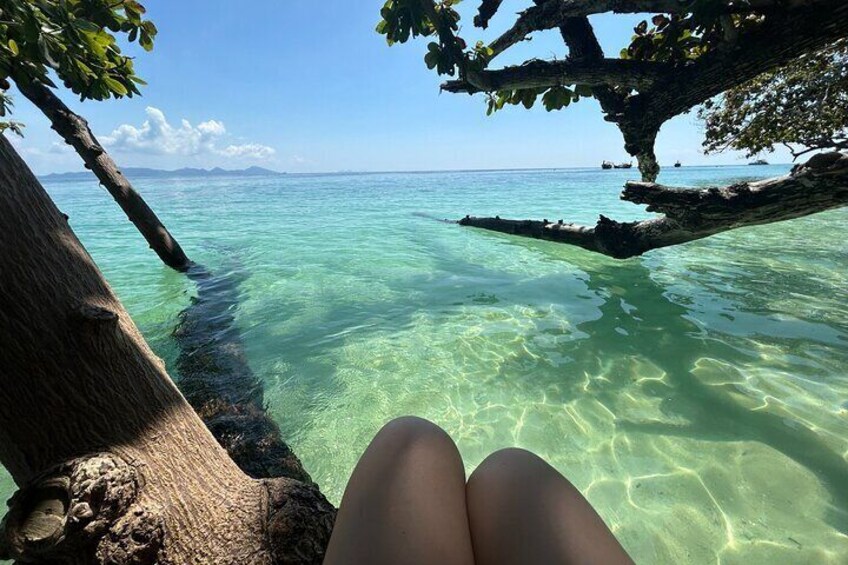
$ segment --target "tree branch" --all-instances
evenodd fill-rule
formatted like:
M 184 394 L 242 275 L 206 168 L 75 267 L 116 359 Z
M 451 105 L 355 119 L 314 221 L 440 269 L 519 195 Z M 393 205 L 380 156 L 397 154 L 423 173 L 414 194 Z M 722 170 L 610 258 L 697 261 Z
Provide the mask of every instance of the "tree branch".
M 613 84 L 634 89 L 647 88 L 671 70 L 670 66 L 664 63 L 615 59 L 603 59 L 596 61 L 575 60 L 555 61 L 533 60 L 519 66 L 511 66 L 496 70 L 468 71 L 464 80 L 455 80 L 444 83 L 441 89 L 453 93 L 473 93 L 548 87 L 563 85 L 582 84 L 590 86 L 603 86 Z
M 788 176 L 718 188 L 710 188 L 701 190 L 670 188 L 651 183 L 631 182 L 626 185 L 622 199 L 639 204 L 647 204 L 649 211 L 663 212 L 666 216 L 644 221 L 620 223 L 602 216 L 594 228 L 561 222 L 503 220 L 499 218 L 475 218 L 468 216 L 460 221 L 460 225 L 569 244 L 620 259 L 635 257 L 653 249 L 685 243 L 737 228 L 789 220 L 848 205 L 848 155 L 840 153 L 825 153 L 811 158 L 805 165 L 797 166 Z
M 92 171 L 165 264 L 175 270 L 185 272 L 193 265 L 178 243 L 141 196 L 134 188 L 96 138 L 85 120 L 66 106 L 51 89 L 39 82 L 23 80 L 16 80 L 16 84 L 21 93 L 40 109 L 50 121 L 54 130 L 62 137 L 65 142 L 72 146 L 83 160 L 86 167 Z
M 517 43 L 526 39 L 531 33 L 559 27 L 565 19 L 608 12 L 619 13 L 682 13 L 691 11 L 693 0 L 548 0 L 522 12 L 515 24 L 489 46 L 496 56 Z M 735 0 L 721 0 L 726 7 L 727 13 L 737 13 L 764 10 L 778 6 L 791 7 L 806 5 L 817 2 L 814 0 L 750 0 L 746 3 Z
M 478 10 L 478 14 L 474 19 L 474 25 L 481 28 L 486 29 L 490 20 L 496 13 L 503 1 L 504 0 L 483 0 Z
M 579 17 L 567 18 L 562 24 L 559 29 L 562 37 L 569 49 L 569 58 L 573 60 L 596 61 L 603 60 L 604 52 L 587 17 Z M 626 99 L 626 95 L 615 91 L 612 87 L 604 85 L 594 87 L 591 92 L 599 102 L 604 112 L 612 122 L 623 112 Z
M 661 123 L 733 87 L 753 79 L 765 72 L 775 69 L 806 53 L 818 50 L 838 39 L 848 35 L 848 3 L 841 0 L 811 1 L 806 9 L 795 9 L 773 14 L 758 29 L 739 37 L 729 49 L 716 49 L 690 64 L 664 76 L 638 95 L 631 97 L 630 103 L 641 106 L 631 111 L 633 121 L 646 120 Z

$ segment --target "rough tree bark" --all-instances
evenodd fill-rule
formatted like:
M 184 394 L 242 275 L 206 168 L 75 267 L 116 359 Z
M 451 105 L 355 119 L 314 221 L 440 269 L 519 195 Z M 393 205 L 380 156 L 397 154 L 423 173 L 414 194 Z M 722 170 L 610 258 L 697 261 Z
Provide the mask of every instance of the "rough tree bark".
M 61 214 L 5 138 L 0 135 L 0 260 L 0 367 L 0 460 L 22 489 L 14 498 L 0 533 L 0 558 L 13 558 L 22 563 L 125 564 L 179 563 L 224 564 L 321 563 L 335 512 L 315 488 L 292 480 L 256 481 L 241 472 L 221 448 L 173 384 Z
M 789 176 L 754 182 L 746 182 L 722 188 L 694 189 L 669 188 L 654 183 L 628 182 L 620 198 L 636 204 L 647 204 L 648 211 L 664 213 L 663 217 L 636 222 L 618 222 L 602 216 L 595 227 L 581 226 L 560 221 L 506 220 L 499 218 L 476 218 L 468 216 L 458 223 L 462 225 L 510 234 L 571 244 L 619 259 L 634 257 L 654 249 L 690 242 L 733 229 L 793 219 L 848 205 L 848 154 L 828 153 L 813 157 L 805 165 L 797 166 Z
M 94 173 L 160 258 L 167 266 L 180 272 L 186 272 L 192 264 L 181 247 L 125 176 L 121 172 L 114 161 L 100 144 L 90 129 L 85 119 L 72 111 L 46 86 L 41 83 L 21 80 L 16 82 L 21 93 L 40 109 L 51 122 L 53 128 L 68 144 L 72 145 L 83 160 L 86 167 Z

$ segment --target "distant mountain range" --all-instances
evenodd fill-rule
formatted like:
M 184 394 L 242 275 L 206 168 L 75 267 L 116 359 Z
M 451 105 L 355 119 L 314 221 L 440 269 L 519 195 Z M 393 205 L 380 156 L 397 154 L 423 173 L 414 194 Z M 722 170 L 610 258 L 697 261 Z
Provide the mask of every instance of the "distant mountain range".
M 197 178 L 214 177 L 277 176 L 287 174 L 259 167 L 254 166 L 245 169 L 235 170 L 227 170 L 217 167 L 212 169 L 184 168 L 170 171 L 147 168 L 136 168 L 130 167 L 121 169 L 122 173 L 129 179 L 156 178 Z M 47 181 L 73 181 L 88 180 L 94 177 L 90 170 L 81 172 L 53 173 L 39 177 Z

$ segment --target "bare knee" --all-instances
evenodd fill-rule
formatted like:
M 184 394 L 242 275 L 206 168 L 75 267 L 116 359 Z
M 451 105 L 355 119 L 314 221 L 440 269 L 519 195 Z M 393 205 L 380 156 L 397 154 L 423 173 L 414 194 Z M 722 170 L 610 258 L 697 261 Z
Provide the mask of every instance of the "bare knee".
M 573 485 L 551 466 L 535 454 L 521 449 L 506 449 L 492 454 L 472 474 L 465 489 L 471 529 L 477 563 L 563 563 L 580 562 L 633 564 L 597 513 Z
M 405 441 L 439 441 L 443 439 L 450 439 L 446 432 L 435 424 L 425 419 L 413 416 L 403 416 L 395 419 L 386 424 L 376 436 L 380 437 L 394 439 L 401 439 Z
M 526 485 L 528 481 L 537 481 L 545 477 L 556 476 L 563 480 L 565 479 L 552 467 L 541 458 L 532 452 L 518 448 L 508 448 L 496 452 L 487 457 L 472 474 L 469 480 L 469 488 L 489 491 L 498 490 L 516 485 Z
M 457 448 L 448 434 L 441 428 L 435 424 L 422 418 L 408 416 L 395 419 L 384 426 L 376 436 L 373 443 L 379 445 L 384 446 L 397 452 L 426 450 L 431 451 L 440 451 L 453 456 L 458 456 Z

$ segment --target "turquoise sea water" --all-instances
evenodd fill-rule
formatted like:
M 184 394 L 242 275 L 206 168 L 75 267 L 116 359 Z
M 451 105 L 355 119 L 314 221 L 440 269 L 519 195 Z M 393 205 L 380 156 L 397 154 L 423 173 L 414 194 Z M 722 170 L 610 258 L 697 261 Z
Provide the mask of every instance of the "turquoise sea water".
M 426 216 L 456 218 L 471 214 L 593 222 L 599 212 L 623 220 L 646 216 L 640 208 L 617 200 L 622 185 L 635 171 L 558 170 L 542 171 L 296 176 L 265 178 L 143 181 L 136 184 L 193 258 L 218 270 L 236 270 L 243 278 L 238 318 L 252 368 L 265 381 L 270 409 L 293 448 L 333 502 L 337 503 L 354 463 L 376 431 L 392 417 L 413 413 L 441 424 L 457 442 L 470 472 L 491 450 L 516 445 L 540 453 L 583 491 L 639 563 L 846 563 L 848 551 L 848 208 L 784 224 L 745 229 L 622 263 L 565 246 L 492 234 L 440 223 Z M 96 183 L 53 183 L 48 188 L 158 354 L 173 366 L 176 350 L 170 334 L 194 287 L 162 266 Z M 660 179 L 667 184 L 696 186 L 785 173 L 788 166 L 668 169 Z M 12 492 L 9 479 L 1 477 L 0 494 Z

